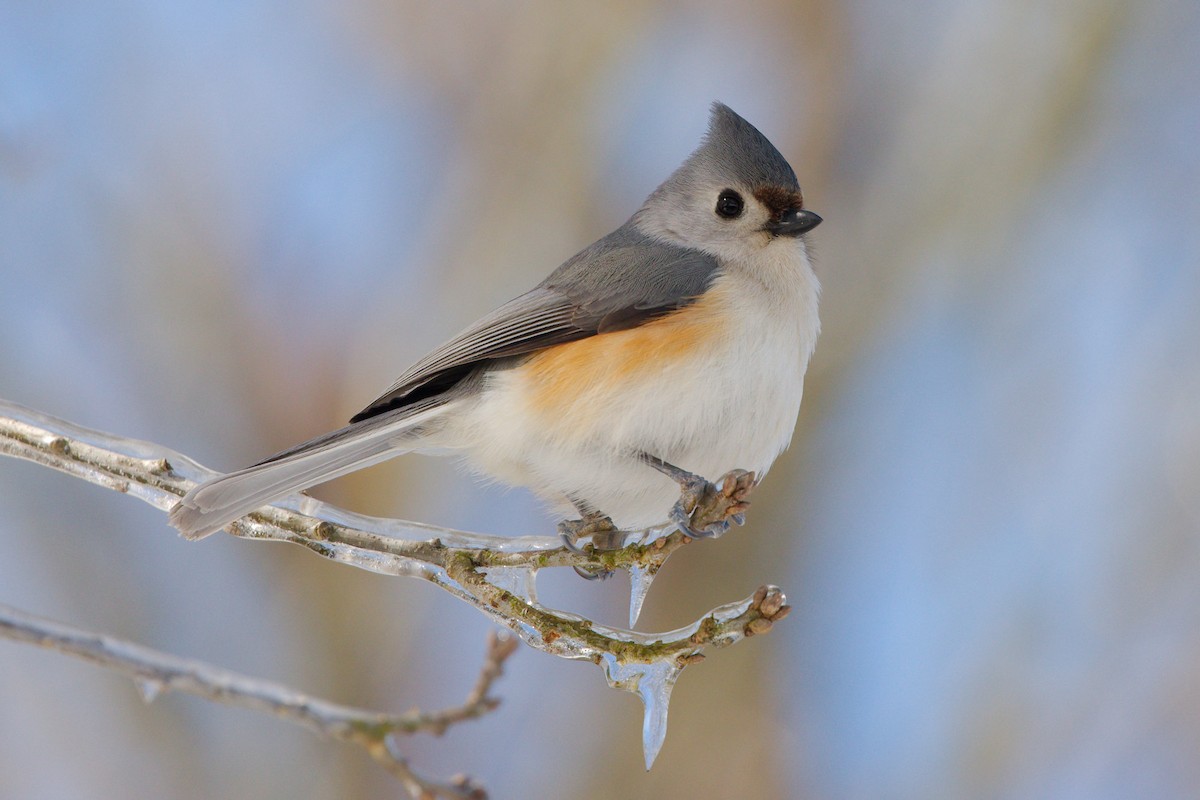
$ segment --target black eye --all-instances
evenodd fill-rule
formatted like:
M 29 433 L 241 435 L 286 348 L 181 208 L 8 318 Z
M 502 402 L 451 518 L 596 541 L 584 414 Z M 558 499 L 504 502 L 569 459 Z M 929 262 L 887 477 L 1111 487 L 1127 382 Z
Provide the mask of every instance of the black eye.
M 718 197 L 715 210 L 718 215 L 724 218 L 730 219 L 737 218 L 743 212 L 744 206 L 744 201 L 740 194 L 730 188 L 722 191 Z

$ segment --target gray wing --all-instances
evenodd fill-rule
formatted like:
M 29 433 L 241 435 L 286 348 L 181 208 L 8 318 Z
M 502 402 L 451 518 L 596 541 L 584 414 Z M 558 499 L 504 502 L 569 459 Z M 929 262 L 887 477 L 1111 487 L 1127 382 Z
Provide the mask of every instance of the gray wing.
M 382 395 L 350 420 L 354 423 L 448 390 L 485 362 L 529 353 L 557 344 L 638 325 L 686 305 L 704 293 L 719 265 L 715 258 L 700 251 L 683 248 L 646 237 L 628 223 L 565 262 L 539 286 L 496 309 L 414 364 Z
M 590 333 L 602 333 L 636 326 L 689 304 L 705 292 L 719 267 L 716 258 L 701 251 L 673 245 L 644 235 L 629 222 L 563 264 L 544 281 L 540 286 L 560 291 L 576 304 L 576 322 L 589 327 Z

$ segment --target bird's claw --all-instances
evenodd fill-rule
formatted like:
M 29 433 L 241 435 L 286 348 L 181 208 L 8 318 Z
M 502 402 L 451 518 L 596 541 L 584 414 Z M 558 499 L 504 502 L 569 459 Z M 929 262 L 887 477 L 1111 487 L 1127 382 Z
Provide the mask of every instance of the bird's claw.
M 588 558 L 598 551 L 615 549 L 618 545 L 620 531 L 608 516 L 595 514 L 576 520 L 565 520 L 559 523 L 558 530 L 564 546 L 569 552 Z M 595 571 L 591 571 L 578 566 L 573 566 L 574 571 L 586 580 L 605 580 L 613 574 L 612 570 L 602 568 Z M 589 535 L 592 539 L 591 553 L 579 546 L 578 540 Z
M 593 571 L 588 570 L 582 567 L 573 565 L 572 568 L 577 575 L 586 580 L 591 581 L 603 581 L 608 579 L 614 574 L 613 570 L 603 568 Z
M 691 538 L 706 538 L 719 536 L 729 529 L 731 523 L 742 525 L 745 521 L 745 512 L 749 506 L 748 495 L 758 481 L 755 474 L 746 470 L 736 469 L 722 477 L 718 486 L 695 474 L 681 481 L 682 495 L 672 510 L 671 518 L 684 534 Z

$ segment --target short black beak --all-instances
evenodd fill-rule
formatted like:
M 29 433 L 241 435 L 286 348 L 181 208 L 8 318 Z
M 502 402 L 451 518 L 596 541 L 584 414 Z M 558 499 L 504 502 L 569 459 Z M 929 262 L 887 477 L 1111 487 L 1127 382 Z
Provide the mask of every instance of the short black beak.
M 798 236 L 814 228 L 822 222 L 822 218 L 814 212 L 802 209 L 789 209 L 782 212 L 778 220 L 772 220 L 766 224 L 765 229 L 773 235 L 780 236 Z

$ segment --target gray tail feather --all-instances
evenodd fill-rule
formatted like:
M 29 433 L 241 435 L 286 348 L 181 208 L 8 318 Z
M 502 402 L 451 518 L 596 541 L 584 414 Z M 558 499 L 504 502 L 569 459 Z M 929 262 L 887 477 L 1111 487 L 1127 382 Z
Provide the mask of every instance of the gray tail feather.
M 257 465 L 218 477 L 194 488 L 171 509 L 168 521 L 187 539 L 198 540 L 218 531 L 231 522 L 292 492 L 321 483 L 414 449 L 419 443 L 424 426 L 441 410 L 440 406 L 408 408 L 348 426 L 300 445 Z

